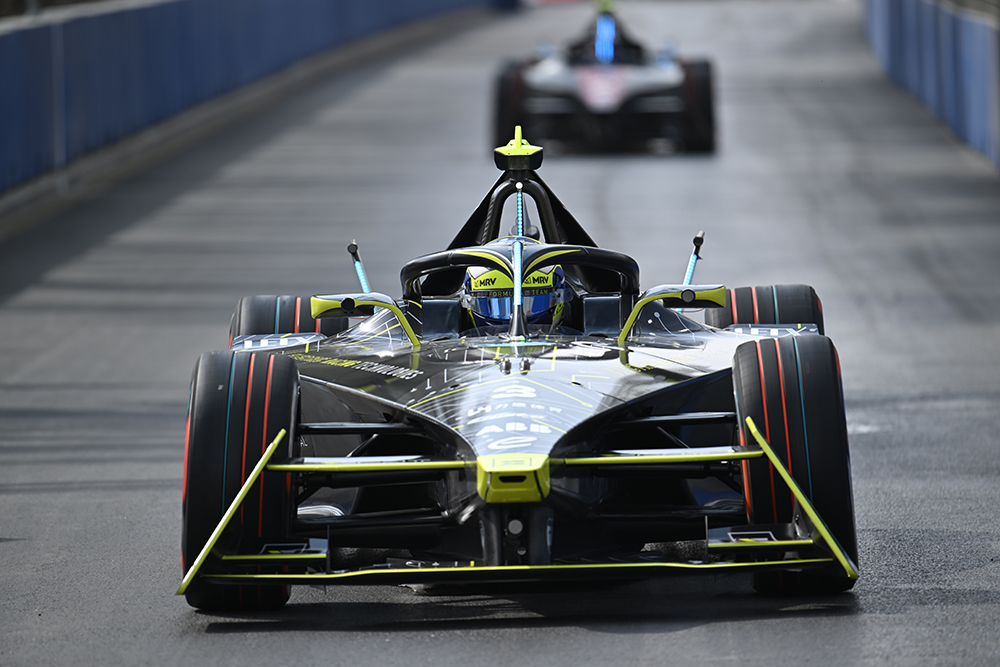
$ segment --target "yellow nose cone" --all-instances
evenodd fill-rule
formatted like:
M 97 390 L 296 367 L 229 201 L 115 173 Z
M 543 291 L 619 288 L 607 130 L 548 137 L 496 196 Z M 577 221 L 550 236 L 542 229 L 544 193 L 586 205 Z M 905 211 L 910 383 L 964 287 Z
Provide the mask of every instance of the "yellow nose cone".
M 477 494 L 488 503 L 516 503 L 539 502 L 548 495 L 551 487 L 548 455 L 541 454 L 526 454 L 505 453 L 493 455 L 482 456 L 477 459 Z

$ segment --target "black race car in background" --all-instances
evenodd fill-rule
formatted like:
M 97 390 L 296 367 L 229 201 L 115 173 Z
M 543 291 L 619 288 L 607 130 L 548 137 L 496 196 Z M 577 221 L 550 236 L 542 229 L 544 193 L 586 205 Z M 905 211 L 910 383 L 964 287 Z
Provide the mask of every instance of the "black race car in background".
M 850 589 L 858 576 L 849 452 L 837 352 L 823 332 L 823 314 L 815 292 L 804 284 L 728 289 L 691 284 L 699 240 L 683 282 L 641 289 L 639 267 L 629 255 L 599 247 L 538 175 L 543 150 L 523 141 L 518 127 L 514 140 L 494 153 L 502 175 L 445 250 L 409 261 L 401 270 L 401 299 L 369 290 L 356 246 L 350 246 L 363 290 L 311 297 L 258 296 L 241 299 L 232 319 L 229 350 L 203 353 L 193 371 L 185 444 L 182 546 L 184 576 L 180 591 L 195 608 L 232 610 L 274 608 L 287 602 L 291 585 L 415 584 L 648 578 L 686 574 L 753 573 L 757 590 L 769 593 L 823 593 Z M 683 314 L 690 308 L 706 308 L 704 325 Z M 509 235 L 502 220 L 505 207 L 515 220 Z M 530 203 L 540 225 L 536 230 L 525 214 Z
M 533 140 L 557 140 L 572 149 L 595 150 L 640 150 L 667 143 L 669 149 L 693 153 L 712 153 L 717 149 L 713 92 L 713 70 L 710 61 L 683 59 L 668 46 L 658 52 L 649 51 L 629 36 L 614 13 L 600 10 L 584 35 L 561 51 L 554 46 L 542 48 L 536 57 L 506 63 L 496 78 L 494 108 L 495 145 L 506 143 L 512 126 L 520 125 Z

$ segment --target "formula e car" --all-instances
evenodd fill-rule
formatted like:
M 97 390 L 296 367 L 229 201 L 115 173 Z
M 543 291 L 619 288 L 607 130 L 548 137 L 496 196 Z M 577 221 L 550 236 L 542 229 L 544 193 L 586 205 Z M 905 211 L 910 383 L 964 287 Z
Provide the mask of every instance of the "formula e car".
M 858 575 L 849 455 L 837 351 L 823 332 L 823 313 L 814 289 L 800 284 L 739 288 L 691 284 L 702 235 L 698 235 L 684 281 L 641 289 L 638 264 L 624 253 L 600 248 L 537 173 L 544 151 L 524 141 L 518 127 L 514 140 L 494 152 L 501 176 L 445 250 L 410 260 L 401 270 L 401 299 L 370 291 L 356 245 L 350 245 L 362 290 L 306 297 L 256 296 L 241 299 L 231 321 L 230 349 L 202 354 L 192 375 L 185 443 L 181 589 L 190 605 L 204 609 L 262 609 L 284 605 L 292 585 L 422 584 L 568 580 L 625 580 L 699 573 L 749 572 L 762 593 L 822 593 L 850 589 Z M 706 324 L 693 320 L 687 310 L 704 308 Z M 505 209 L 515 224 L 505 234 Z
M 561 51 L 553 46 L 542 47 L 535 57 L 506 63 L 497 76 L 494 88 L 494 122 L 496 146 L 507 142 L 512 126 L 521 125 L 528 137 L 563 142 L 570 150 L 641 150 L 661 144 L 690 153 L 714 153 L 716 146 L 712 67 L 708 60 L 685 60 L 669 45 L 653 53 L 630 37 L 614 13 L 607 9 L 600 11 L 584 35 Z

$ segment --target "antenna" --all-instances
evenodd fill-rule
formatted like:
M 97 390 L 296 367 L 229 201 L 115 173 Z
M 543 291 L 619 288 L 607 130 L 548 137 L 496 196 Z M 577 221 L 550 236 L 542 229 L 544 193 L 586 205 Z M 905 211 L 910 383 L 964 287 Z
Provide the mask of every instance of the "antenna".
M 699 231 L 693 240 L 694 248 L 690 258 L 683 285 L 690 285 L 693 278 L 697 260 L 701 258 L 699 254 L 700 249 L 704 242 L 704 231 Z
M 365 293 L 370 293 L 371 291 L 367 280 L 365 271 L 360 257 L 359 248 L 355 240 L 351 240 L 353 241 L 346 247 L 353 260 L 355 269 L 361 285 L 362 291 Z

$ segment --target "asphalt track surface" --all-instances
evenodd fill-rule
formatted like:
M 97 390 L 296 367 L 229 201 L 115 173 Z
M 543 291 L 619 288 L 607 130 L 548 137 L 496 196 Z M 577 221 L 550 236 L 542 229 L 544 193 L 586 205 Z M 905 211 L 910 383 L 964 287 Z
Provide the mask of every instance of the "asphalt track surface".
M 303 294 L 356 289 L 345 243 L 357 238 L 375 288 L 398 295 L 398 269 L 405 260 L 444 245 L 497 177 L 487 149 L 489 80 L 500 58 L 575 34 L 590 12 L 589 5 L 558 5 L 492 21 L 417 51 L 364 66 L 303 91 L 0 245 L 0 665 L 233 665 L 266 664 L 403 665 L 868 664 L 993 665 L 1000 662 L 1000 448 L 1000 175 L 883 77 L 862 40 L 858 1 L 620 2 L 621 14 L 644 41 L 674 37 L 687 54 L 711 54 L 718 68 L 722 148 L 716 157 L 550 155 L 540 172 L 600 244 L 632 254 L 641 263 L 645 285 L 681 280 L 695 231 L 708 233 L 697 280 L 737 285 L 806 282 L 823 297 L 827 327 L 841 354 L 851 438 L 862 578 L 850 594 L 810 599 L 757 597 L 744 577 L 668 580 L 620 587 L 484 588 L 416 592 L 406 587 L 296 589 L 286 610 L 259 615 L 199 614 L 178 597 L 182 433 L 190 369 L 200 351 L 224 347 L 230 313 L 239 297 L 257 293 Z

